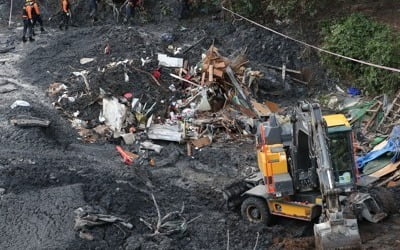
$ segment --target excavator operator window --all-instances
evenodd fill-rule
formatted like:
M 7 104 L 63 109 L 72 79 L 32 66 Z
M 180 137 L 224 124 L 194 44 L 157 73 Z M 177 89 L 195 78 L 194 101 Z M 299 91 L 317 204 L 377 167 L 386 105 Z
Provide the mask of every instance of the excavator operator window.
M 332 165 L 334 174 L 335 182 L 339 185 L 346 185 L 353 184 L 354 176 L 353 168 L 354 164 L 353 159 L 353 154 L 351 146 L 351 134 L 347 132 L 341 132 L 339 133 L 335 133 L 329 134 L 329 147 L 332 161 Z

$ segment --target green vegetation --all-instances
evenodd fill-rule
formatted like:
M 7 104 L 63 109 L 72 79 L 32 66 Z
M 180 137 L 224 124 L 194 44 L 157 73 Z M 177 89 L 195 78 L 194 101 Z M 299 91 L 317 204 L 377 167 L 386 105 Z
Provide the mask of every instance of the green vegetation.
M 322 33 L 324 37 L 324 49 L 358 59 L 370 62 L 377 64 L 399 68 L 400 64 L 400 38 L 399 34 L 391 30 L 388 26 L 379 23 L 360 14 L 354 14 L 324 27 Z M 369 92 L 374 94 L 387 92 L 392 93 L 397 90 L 400 85 L 400 74 L 363 65 L 329 55 L 323 54 L 322 57 L 323 61 L 341 76 L 353 81 L 356 86 L 363 88 Z
M 268 9 L 273 11 L 273 13 L 279 17 L 295 19 L 301 17 L 312 17 L 316 15 L 320 9 L 320 8 L 324 7 L 327 1 L 325 0 L 288 0 L 284 1 L 280 0 L 270 0 L 268 5 Z
M 229 0 L 224 2 L 227 6 L 231 5 L 234 10 L 244 15 L 251 17 L 256 17 L 264 15 L 267 10 L 271 11 L 275 15 L 281 18 L 297 19 L 301 17 L 310 17 L 315 16 L 320 9 L 325 6 L 327 0 L 288 0 L 284 1 L 280 0 Z

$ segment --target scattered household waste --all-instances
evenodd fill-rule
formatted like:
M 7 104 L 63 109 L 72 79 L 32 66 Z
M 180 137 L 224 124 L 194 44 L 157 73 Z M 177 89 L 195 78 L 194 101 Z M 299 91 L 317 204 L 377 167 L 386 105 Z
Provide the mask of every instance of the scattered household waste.
M 82 58 L 80 62 L 89 68 L 71 73 L 74 77 L 68 79 L 76 85 L 56 82 L 48 87 L 48 95 L 55 99 L 54 106 L 64 112 L 78 132 L 83 141 L 91 143 L 101 140 L 111 140 L 129 147 L 116 146 L 117 151 L 121 156 L 125 164 L 132 164 L 149 150 L 160 154 L 162 147 L 155 141 L 163 141 L 181 143 L 188 143 L 188 149 L 199 150 L 219 140 L 232 140 L 250 136 L 255 130 L 256 124 L 255 120 L 280 111 L 279 105 L 269 101 L 260 103 L 252 97 L 251 87 L 257 85 L 257 80 L 264 74 L 246 66 L 249 62 L 242 51 L 231 58 L 221 55 L 216 47 L 212 45 L 193 66 L 184 57 L 160 53 L 150 56 L 145 56 L 136 60 L 127 59 L 114 62 L 107 61 L 94 67 L 94 58 Z M 97 74 L 91 74 L 94 70 L 109 75 L 113 82 L 103 83 L 104 78 L 95 78 Z M 135 83 L 139 81 L 144 82 L 147 89 L 139 89 Z M 154 68 L 152 61 L 158 60 L 158 67 Z

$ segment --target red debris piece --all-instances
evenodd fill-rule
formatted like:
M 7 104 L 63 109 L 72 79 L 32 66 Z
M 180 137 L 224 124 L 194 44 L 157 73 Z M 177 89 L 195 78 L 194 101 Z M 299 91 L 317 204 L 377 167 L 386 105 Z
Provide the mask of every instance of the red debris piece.
M 133 161 L 132 157 L 131 157 L 127 154 L 128 153 L 124 151 L 121 146 L 116 146 L 116 149 L 120 154 L 123 159 L 124 163 L 127 165 L 129 165 L 133 163 Z
M 129 100 L 133 98 L 133 94 L 129 92 L 128 92 L 123 95 L 127 100 Z

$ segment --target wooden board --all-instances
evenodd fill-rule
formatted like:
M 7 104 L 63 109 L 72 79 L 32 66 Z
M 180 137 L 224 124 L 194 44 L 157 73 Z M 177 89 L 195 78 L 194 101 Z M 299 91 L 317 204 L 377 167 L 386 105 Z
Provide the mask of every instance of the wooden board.
M 192 143 L 196 148 L 201 148 L 203 147 L 211 144 L 211 141 L 209 137 L 205 137 L 195 140 L 193 140 Z
M 389 140 L 385 140 L 383 141 L 374 147 L 371 151 L 376 151 L 381 149 L 387 145 L 388 141 Z
M 371 177 L 380 178 L 393 172 L 397 170 L 397 169 L 400 165 L 400 161 L 399 161 L 395 163 L 391 163 L 385 167 L 377 171 L 372 174 L 368 175 Z
M 272 112 L 277 113 L 275 112 L 280 112 L 281 110 L 278 104 L 270 101 L 265 101 L 264 104 L 268 106 L 268 107 L 271 111 Z
M 214 65 L 215 68 L 225 68 L 226 67 L 226 63 L 223 61 L 221 62 L 215 62 Z
M 259 114 L 261 116 L 268 116 L 272 113 L 270 109 L 266 105 L 259 103 L 255 101 L 251 101 L 252 104 L 255 109 Z
M 209 82 L 213 82 L 213 73 L 214 69 L 213 71 L 213 65 L 209 65 L 208 71 L 209 75 Z
M 222 70 L 218 69 L 214 69 L 213 74 L 218 77 L 221 78 L 223 77 L 224 72 Z

